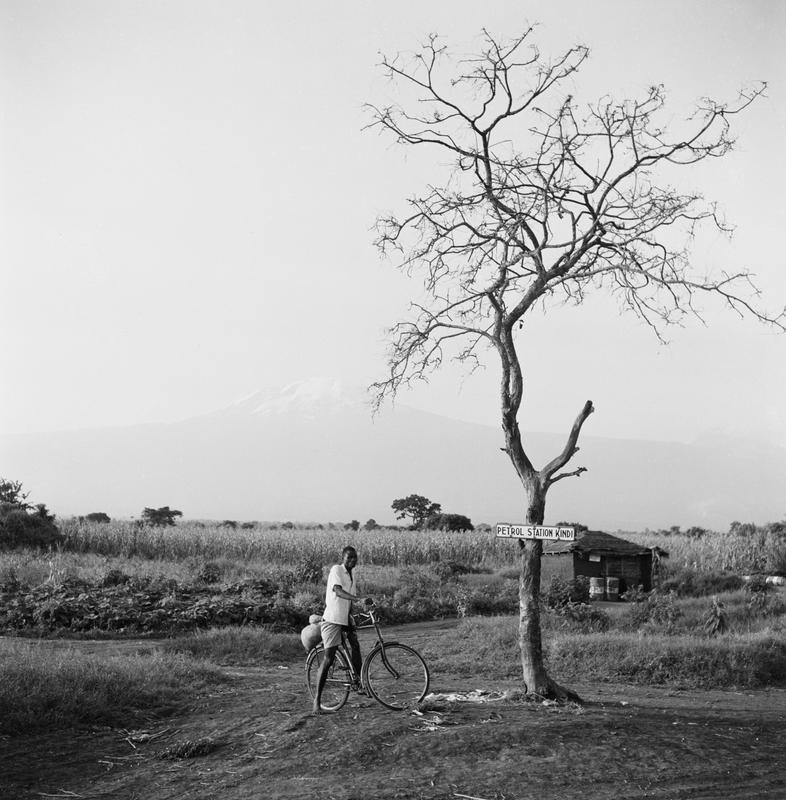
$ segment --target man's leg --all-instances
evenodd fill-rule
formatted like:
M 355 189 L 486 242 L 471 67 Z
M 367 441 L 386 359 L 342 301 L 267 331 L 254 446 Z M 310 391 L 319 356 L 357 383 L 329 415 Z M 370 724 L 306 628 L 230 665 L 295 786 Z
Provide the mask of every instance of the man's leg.
M 362 664 L 361 652 L 357 635 L 356 630 L 354 626 L 349 626 L 346 632 L 346 637 L 350 647 L 351 658 L 353 668 L 358 680 L 360 679 Z
M 321 698 L 324 686 L 326 682 L 328 673 L 334 661 L 337 646 L 324 648 L 323 653 L 323 659 L 318 673 L 317 680 L 316 694 L 313 705 L 313 713 L 317 714 L 321 713 Z

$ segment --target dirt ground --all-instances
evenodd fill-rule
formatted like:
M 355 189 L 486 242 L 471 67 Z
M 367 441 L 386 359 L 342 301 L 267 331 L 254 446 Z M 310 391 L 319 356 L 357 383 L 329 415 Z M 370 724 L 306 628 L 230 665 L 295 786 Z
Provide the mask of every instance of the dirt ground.
M 685 691 L 641 686 L 569 684 L 587 700 L 583 707 L 545 705 L 513 699 L 481 703 L 462 703 L 421 716 L 387 711 L 371 699 L 354 695 L 338 714 L 312 718 L 301 666 L 283 664 L 257 668 L 225 668 L 234 680 L 193 703 L 187 712 L 139 731 L 96 730 L 0 739 L 0 799 L 13 800 L 47 797 L 112 798 L 116 800 L 249 800 L 253 798 L 318 798 L 346 800 L 481 798 L 485 800 L 588 800 L 774 798 L 786 800 L 786 688 L 757 691 Z M 432 674 L 432 691 L 505 690 L 516 685 L 484 680 L 481 666 L 472 685 L 452 674 Z M 439 626 L 408 626 L 395 637 L 422 649 L 438 646 Z M 160 757 L 172 746 L 208 738 L 216 749 L 206 755 L 171 760 Z M 136 643 L 82 643 L 85 649 L 116 652 L 139 647 Z

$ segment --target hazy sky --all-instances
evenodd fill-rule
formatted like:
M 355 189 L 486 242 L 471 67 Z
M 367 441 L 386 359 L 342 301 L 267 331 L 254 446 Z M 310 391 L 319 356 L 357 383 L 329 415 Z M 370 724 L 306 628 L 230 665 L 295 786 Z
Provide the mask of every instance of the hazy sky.
M 541 22 L 537 40 L 547 55 L 584 42 L 593 55 L 574 83 L 577 99 L 640 94 L 652 83 L 665 83 L 676 120 L 702 95 L 732 100 L 741 86 L 762 78 L 769 82 L 768 96 L 739 120 L 736 152 L 689 175 L 688 182 L 719 202 L 738 229 L 731 244 L 718 236 L 697 242 L 696 259 L 719 267 L 752 269 L 771 309 L 786 304 L 783 248 L 786 120 L 786 5 L 778 0 L 647 2 L 309 2 L 0 0 L 0 433 L 176 420 L 225 406 L 258 389 L 316 375 L 336 375 L 351 384 L 368 382 L 384 374 L 384 329 L 400 316 L 417 288 L 378 256 L 372 244 L 375 215 L 403 207 L 434 167 L 363 128 L 365 101 L 385 102 L 391 90 L 378 68 L 379 53 L 413 49 L 433 31 L 469 52 L 483 26 L 498 34 L 520 32 L 527 22 Z M 618 437 L 687 440 L 716 428 L 770 436 L 786 444 L 786 337 L 708 306 L 709 327 L 676 329 L 669 348 L 660 347 L 649 331 L 599 297 L 582 309 L 569 309 L 535 321 L 523 357 L 530 387 L 521 424 L 531 430 L 564 430 L 589 397 L 598 408 L 584 432 Z M 496 372 L 492 363 L 487 373 L 464 382 L 453 371 L 400 401 L 450 415 L 496 424 Z

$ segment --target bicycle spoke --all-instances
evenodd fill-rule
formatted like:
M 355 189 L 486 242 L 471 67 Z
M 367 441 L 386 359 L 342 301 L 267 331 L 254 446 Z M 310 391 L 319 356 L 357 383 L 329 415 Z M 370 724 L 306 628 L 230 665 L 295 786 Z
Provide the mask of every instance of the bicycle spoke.
M 413 648 L 396 643 L 391 643 L 373 652 L 369 658 L 365 674 L 368 687 L 375 698 L 384 705 L 393 709 L 413 709 L 428 692 L 429 676 L 427 667 L 421 656 Z

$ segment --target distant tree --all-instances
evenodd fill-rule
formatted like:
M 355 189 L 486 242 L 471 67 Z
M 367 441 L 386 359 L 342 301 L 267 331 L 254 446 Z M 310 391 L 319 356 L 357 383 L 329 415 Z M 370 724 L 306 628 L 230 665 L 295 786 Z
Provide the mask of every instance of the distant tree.
M 351 530 L 356 531 L 360 529 L 360 524 L 358 520 L 354 520 L 354 519 L 344 525 L 344 530 Z
M 255 529 L 257 526 L 256 522 L 243 522 L 241 525 L 241 529 L 246 530 L 248 530 Z
M 281 526 L 281 528 L 287 530 L 291 530 L 295 527 L 294 523 L 290 521 L 285 521 Z
M 6 504 L 16 508 L 25 510 L 31 508 L 30 504 L 25 502 L 29 494 L 23 491 L 21 482 L 0 478 L 0 504 Z
M 29 493 L 23 491 L 21 482 L 0 479 L 0 549 L 10 549 L 20 547 L 33 547 L 37 548 L 50 547 L 62 543 L 63 537 L 55 523 L 55 518 L 43 503 L 33 506 L 26 502 Z
M 430 516 L 427 520 L 425 526 L 427 529 L 438 530 L 461 531 L 472 531 L 474 528 L 469 518 L 461 514 L 445 513 L 438 513 Z
M 105 524 L 111 522 L 111 517 L 104 512 L 91 512 L 84 517 L 88 522 L 99 523 Z
M 156 509 L 147 507 L 143 509 L 141 521 L 146 524 L 157 527 L 175 526 L 176 518 L 184 516 L 181 511 L 169 508 L 169 506 L 165 506 Z
M 365 530 L 369 531 L 378 528 L 378 523 L 373 518 L 369 518 L 363 526 Z
M 418 529 L 423 527 L 427 519 L 431 516 L 437 514 L 441 511 L 441 504 L 432 502 L 427 498 L 418 494 L 413 494 L 403 498 L 394 500 L 391 507 L 396 513 L 397 519 L 403 519 L 409 516 L 412 520 L 411 528 Z
M 237 528 L 237 521 L 233 520 L 225 520 L 221 523 L 221 527 L 226 527 L 234 530 L 235 529 Z
M 786 520 L 775 522 L 767 523 L 766 527 L 769 533 L 776 535 L 781 537 L 786 536 Z
M 742 523 L 738 521 L 733 521 L 730 526 L 729 533 L 739 536 L 749 538 L 753 536 L 757 533 L 757 526 L 753 523 Z

